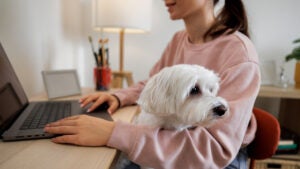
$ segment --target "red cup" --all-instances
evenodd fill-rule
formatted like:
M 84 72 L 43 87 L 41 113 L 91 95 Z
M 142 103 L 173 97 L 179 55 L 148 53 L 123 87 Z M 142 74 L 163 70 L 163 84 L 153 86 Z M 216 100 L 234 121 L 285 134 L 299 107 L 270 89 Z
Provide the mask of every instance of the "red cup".
M 109 90 L 110 88 L 111 81 L 112 77 L 112 73 L 110 68 L 108 67 L 95 67 L 94 70 L 94 75 L 95 89 L 98 90 L 102 91 Z

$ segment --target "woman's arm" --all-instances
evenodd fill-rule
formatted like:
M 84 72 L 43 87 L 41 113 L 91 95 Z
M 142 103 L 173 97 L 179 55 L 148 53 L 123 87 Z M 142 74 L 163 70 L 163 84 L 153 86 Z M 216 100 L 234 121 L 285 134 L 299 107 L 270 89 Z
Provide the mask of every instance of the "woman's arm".
M 181 132 L 167 130 L 163 130 L 159 128 L 151 128 L 144 126 L 138 126 L 117 122 L 114 130 L 108 143 L 108 146 L 114 147 L 128 154 L 129 158 L 133 161 L 144 166 L 156 168 L 170 168 L 174 169 L 179 168 L 222 168 L 228 165 L 234 158 L 238 152 L 241 146 L 245 143 L 246 133 L 252 133 L 256 128 L 248 125 L 251 118 L 253 105 L 260 85 L 260 78 L 258 64 L 251 62 L 246 62 L 234 66 L 227 70 L 222 76 L 221 89 L 220 96 L 226 99 L 230 106 L 230 113 L 228 117 L 219 121 L 209 129 L 198 127 L 194 129 L 181 131 Z

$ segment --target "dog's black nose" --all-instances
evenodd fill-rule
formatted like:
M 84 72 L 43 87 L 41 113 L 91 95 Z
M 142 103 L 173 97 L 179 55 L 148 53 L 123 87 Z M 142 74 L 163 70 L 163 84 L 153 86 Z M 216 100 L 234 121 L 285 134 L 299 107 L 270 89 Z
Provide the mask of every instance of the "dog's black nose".
M 226 113 L 227 109 L 224 105 L 220 104 L 222 105 L 219 105 L 213 108 L 213 110 L 214 114 L 221 117 L 222 116 Z

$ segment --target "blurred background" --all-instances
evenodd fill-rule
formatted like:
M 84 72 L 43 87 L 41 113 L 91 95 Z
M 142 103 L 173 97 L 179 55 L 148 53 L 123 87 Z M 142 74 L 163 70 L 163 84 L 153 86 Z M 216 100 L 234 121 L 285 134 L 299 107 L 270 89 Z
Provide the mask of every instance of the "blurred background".
M 96 42 L 100 37 L 100 32 L 95 32 L 92 26 L 92 0 L 0 0 L 0 41 L 13 65 L 20 80 L 26 92 L 29 97 L 44 90 L 41 72 L 43 70 L 70 69 L 77 69 L 80 80 L 81 86 L 93 87 L 93 69 L 95 66 L 95 62 L 87 36 L 91 36 Z M 290 53 L 293 47 L 292 41 L 300 37 L 300 21 L 299 23 L 300 12 L 299 8 L 300 4 L 299 0 L 253 0 L 249 1 L 244 1 L 248 13 L 250 26 L 251 37 L 257 49 L 262 64 L 271 62 L 276 64 L 275 79 L 279 74 L 279 67 L 284 61 L 285 56 Z M 136 82 L 147 78 L 150 69 L 160 57 L 163 51 L 175 32 L 184 29 L 183 21 L 171 21 L 169 17 L 163 1 L 159 0 L 153 0 L 152 10 L 151 31 L 146 34 L 125 34 L 125 60 L 124 64 L 125 70 L 132 70 L 134 81 Z M 110 60 L 111 66 L 113 70 L 117 70 L 119 61 L 119 34 L 105 33 L 102 36 L 109 38 Z M 295 61 L 289 61 L 285 65 L 287 77 L 293 83 Z

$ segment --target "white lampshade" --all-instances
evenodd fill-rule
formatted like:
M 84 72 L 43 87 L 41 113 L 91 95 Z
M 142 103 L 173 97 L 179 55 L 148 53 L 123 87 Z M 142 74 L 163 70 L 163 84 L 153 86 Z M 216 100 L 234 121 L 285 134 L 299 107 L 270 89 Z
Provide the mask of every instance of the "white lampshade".
M 151 20 L 152 0 L 94 0 L 93 9 L 93 28 L 99 31 L 101 30 L 111 32 L 120 32 L 121 29 L 125 31 L 125 33 L 142 33 L 150 31 L 151 27 Z
M 151 25 L 152 0 L 93 0 L 93 9 L 92 13 L 93 17 L 93 28 L 97 31 L 111 32 L 115 32 L 120 34 L 120 44 L 119 48 L 120 52 L 119 61 L 119 71 L 113 71 L 113 78 L 114 83 L 119 84 L 114 87 L 121 88 L 123 87 L 123 80 L 126 79 L 129 87 L 133 82 L 132 73 L 128 71 L 124 71 L 124 33 L 144 33 L 150 31 Z

